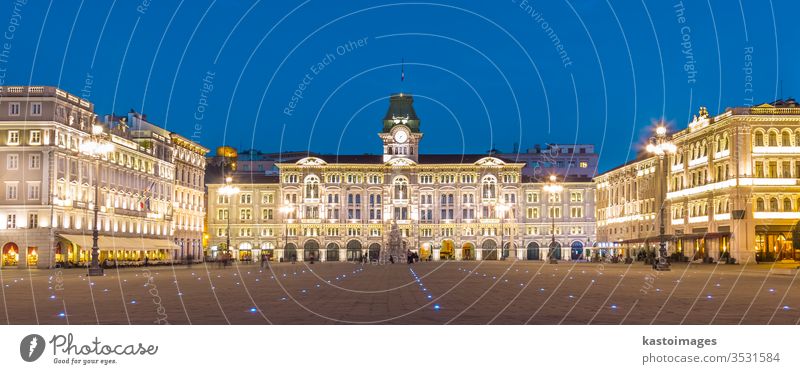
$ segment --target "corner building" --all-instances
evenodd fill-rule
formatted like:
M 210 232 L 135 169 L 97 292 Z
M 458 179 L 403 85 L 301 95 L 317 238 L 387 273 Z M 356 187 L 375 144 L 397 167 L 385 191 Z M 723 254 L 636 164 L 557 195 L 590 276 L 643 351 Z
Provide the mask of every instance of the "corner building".
M 146 258 L 151 263 L 168 263 L 187 255 L 191 249 L 182 238 L 201 241 L 204 193 L 202 187 L 206 150 L 194 143 L 147 122 L 143 115 L 133 112 L 125 116 L 105 116 L 105 123 L 98 118 L 91 102 L 55 87 L 41 86 L 0 86 L 0 244 L 2 248 L 0 267 L 86 267 L 90 259 L 93 226 L 98 228 L 99 260 L 121 265 L 141 265 Z M 91 140 L 94 124 L 103 127 L 103 140 L 114 145 L 113 151 L 98 158 L 87 155 L 80 146 Z M 176 179 L 176 170 L 186 169 L 185 162 L 193 165 L 194 185 L 181 178 Z M 195 258 L 200 257 L 200 245 L 194 244 Z M 98 220 L 94 223 L 94 207 L 98 204 Z M 194 204 L 184 205 L 186 195 Z M 98 199 L 95 198 L 95 187 L 99 184 Z M 189 188 L 191 193 L 180 192 L 182 188 Z M 176 241 L 176 229 L 181 239 Z
M 401 237 L 403 249 L 417 252 L 423 260 L 494 260 L 501 259 L 538 260 L 547 258 L 555 226 L 555 257 L 563 259 L 584 259 L 595 238 L 593 182 L 587 177 L 560 177 L 559 182 L 564 189 L 558 193 L 545 192 L 543 182 L 522 175 L 524 165 L 493 154 L 420 154 L 423 132 L 410 94 L 392 94 L 379 136 L 382 143 L 383 154 L 367 155 L 315 155 L 288 162 L 275 162 L 278 172 L 275 176 L 252 172 L 227 174 L 240 193 L 229 198 L 217 192 L 226 183 L 223 174 L 208 184 L 210 252 L 225 247 L 229 225 L 231 249 L 237 259 L 256 259 L 263 253 L 275 260 L 359 261 L 365 256 L 376 261 L 387 245 L 390 233 L 397 229 Z
M 777 261 L 800 262 L 800 247 L 792 243 L 800 237 L 800 106 L 796 101 L 790 99 L 750 107 L 735 107 L 713 117 L 703 107 L 686 128 L 670 135 L 677 152 L 664 158 L 665 165 L 656 157 L 643 155 L 632 162 L 596 177 L 598 200 L 598 233 L 602 245 L 633 254 L 643 250 L 655 250 L 658 244 L 658 208 L 664 203 L 668 251 L 677 258 L 699 261 L 772 262 Z M 662 182 L 667 184 L 665 189 L 658 188 Z

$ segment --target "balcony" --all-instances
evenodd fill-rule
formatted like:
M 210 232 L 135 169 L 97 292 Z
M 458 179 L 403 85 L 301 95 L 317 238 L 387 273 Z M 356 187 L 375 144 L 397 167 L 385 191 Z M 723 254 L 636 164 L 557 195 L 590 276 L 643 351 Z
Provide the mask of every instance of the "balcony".
M 695 159 L 689 161 L 688 165 L 690 168 L 706 164 L 708 163 L 708 157 L 704 156 L 699 158 Z
M 720 159 L 725 158 L 730 156 L 730 150 L 725 150 L 717 152 L 714 155 L 714 159 Z
M 730 220 L 731 218 L 731 214 L 729 213 L 717 213 L 719 214 L 714 214 L 714 221 L 723 221 Z
M 755 219 L 788 219 L 795 220 L 800 219 L 800 212 L 754 212 L 753 215 Z
M 705 216 L 701 216 L 689 217 L 688 219 L 688 223 L 692 224 L 693 223 L 701 223 L 708 222 L 708 217 L 707 215 Z
M 763 155 L 769 155 L 792 154 L 800 154 L 800 146 L 754 146 L 752 152 L 754 156 Z
M 114 208 L 112 211 L 113 214 L 117 214 L 122 215 L 138 217 L 146 217 L 147 213 L 143 211 L 139 211 L 135 210 L 120 208 Z M 170 218 L 171 220 L 171 215 Z

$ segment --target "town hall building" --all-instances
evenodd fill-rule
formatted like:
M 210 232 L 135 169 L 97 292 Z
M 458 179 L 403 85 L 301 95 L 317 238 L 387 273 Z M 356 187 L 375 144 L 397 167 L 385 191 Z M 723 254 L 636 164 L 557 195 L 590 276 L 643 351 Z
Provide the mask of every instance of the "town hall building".
M 421 122 L 414 108 L 412 95 L 400 93 L 392 95 L 378 135 L 382 145 L 382 154 L 342 155 L 323 155 L 309 152 L 307 157 L 295 157 L 277 160 L 274 164 L 277 172 L 236 169 L 236 151 L 227 146 L 208 162 L 208 245 L 211 252 L 229 250 L 237 260 L 259 259 L 264 254 L 275 260 L 357 261 L 366 257 L 376 261 L 387 247 L 390 236 L 400 234 L 403 250 L 415 252 L 424 260 L 495 260 L 583 259 L 595 240 L 594 185 L 590 176 L 566 175 L 540 177 L 523 174 L 526 163 L 491 152 L 484 154 L 425 154 Z

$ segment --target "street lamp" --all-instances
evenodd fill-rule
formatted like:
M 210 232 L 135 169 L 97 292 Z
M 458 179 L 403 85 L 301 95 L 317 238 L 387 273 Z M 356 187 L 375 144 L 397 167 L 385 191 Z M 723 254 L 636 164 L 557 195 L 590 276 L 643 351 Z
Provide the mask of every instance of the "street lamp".
M 499 215 L 500 222 L 501 226 L 501 233 L 500 250 L 499 255 L 500 253 L 499 259 L 505 259 L 504 246 L 504 225 L 506 214 L 510 209 L 510 205 L 503 203 L 499 204 L 495 208 Z
M 231 184 L 233 178 L 229 177 L 225 177 L 225 185 L 219 188 L 218 192 L 219 194 L 227 197 L 229 206 L 227 217 L 226 240 L 226 246 L 225 250 L 230 252 L 230 221 L 232 205 L 232 197 L 240 192 L 239 188 Z
M 651 138 L 646 147 L 647 152 L 658 157 L 662 172 L 663 179 L 659 185 L 659 196 L 667 197 L 664 188 L 666 184 L 668 173 L 667 166 L 664 161 L 667 154 L 672 154 L 676 153 L 676 145 L 667 139 L 667 130 L 665 126 L 660 125 L 656 127 L 656 136 Z M 655 265 L 655 270 L 660 271 L 670 271 L 670 265 L 667 261 L 667 255 L 665 239 L 665 227 L 664 210 L 665 200 L 660 203 L 659 217 L 660 215 L 659 230 L 659 246 L 658 261 Z
M 288 221 L 289 215 L 293 213 L 296 209 L 291 205 L 287 204 L 280 207 L 279 210 L 282 214 L 284 218 L 284 231 L 283 229 L 284 237 L 283 258 L 286 259 L 286 246 L 288 243 Z
M 551 218 L 551 242 L 549 252 L 549 262 L 552 264 L 557 264 L 558 262 L 555 255 L 556 248 L 555 231 L 555 209 L 550 208 L 552 209 L 548 212 Z M 551 198 L 554 202 L 556 201 L 555 197 L 563 191 L 563 187 L 557 183 L 557 177 L 554 175 L 549 175 L 549 182 L 545 184 L 544 189 L 547 192 L 551 194 Z
M 100 184 L 99 180 L 100 168 L 100 158 L 108 155 L 114 148 L 113 144 L 103 139 L 103 130 L 102 126 L 94 124 L 92 127 L 89 141 L 83 142 L 80 147 L 80 151 L 94 158 L 96 171 L 95 176 L 95 193 L 93 211 L 94 219 L 93 223 L 92 236 L 93 241 L 90 266 L 88 270 L 89 276 L 102 276 L 104 272 L 99 263 L 99 248 L 98 244 L 99 234 L 98 224 L 99 206 L 99 190 Z

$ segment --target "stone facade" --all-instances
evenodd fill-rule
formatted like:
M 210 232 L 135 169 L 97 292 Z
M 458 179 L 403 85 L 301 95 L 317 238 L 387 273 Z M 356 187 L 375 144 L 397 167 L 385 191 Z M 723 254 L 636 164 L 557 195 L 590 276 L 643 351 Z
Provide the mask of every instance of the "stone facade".
M 266 252 L 275 260 L 286 260 L 357 261 L 365 257 L 378 261 L 382 249 L 387 249 L 392 226 L 397 225 L 405 250 L 416 252 L 424 259 L 545 259 L 552 238 L 551 227 L 555 224 L 555 237 L 560 247 L 556 256 L 565 259 L 585 258 L 586 248 L 593 245 L 595 236 L 594 211 L 594 185 L 589 178 L 561 177 L 562 192 L 553 194 L 543 191 L 544 181 L 522 175 L 525 165 L 493 154 L 467 154 L 449 155 L 420 153 L 422 133 L 411 95 L 392 95 L 379 137 L 383 144 L 383 155 L 315 155 L 289 162 L 277 162 L 278 174 L 247 172 L 223 172 L 208 183 L 209 243 L 212 252 L 223 249 L 227 240 L 226 229 L 230 224 L 231 250 L 238 259 L 258 258 Z M 225 184 L 225 176 L 241 191 L 229 200 L 217 192 Z
M 99 201 L 98 224 L 101 260 L 139 262 L 146 257 L 155 262 L 172 258 L 173 242 L 173 195 L 176 169 L 170 133 L 147 122 L 135 112 L 123 117 L 107 116 L 104 124 L 98 119 L 90 102 L 54 87 L 32 86 L 0 86 L 0 173 L 3 177 L 3 190 L 0 194 L 0 240 L 2 244 L 2 266 L 33 266 L 44 268 L 60 265 L 85 266 L 89 260 L 95 203 Z M 98 158 L 91 157 L 81 147 L 92 138 L 93 125 L 103 127 L 102 141 L 113 145 L 113 151 Z M 98 200 L 95 196 L 95 186 L 99 183 Z
M 800 251 L 791 241 L 799 235 L 797 227 L 800 215 L 800 106 L 792 99 L 758 106 L 732 108 L 716 116 L 709 116 L 704 107 L 687 127 L 670 135 L 677 152 L 663 158 L 668 168 L 666 175 L 658 158 L 645 156 L 630 164 L 610 171 L 595 178 L 598 194 L 598 227 L 600 242 L 611 242 L 610 247 L 635 250 L 645 243 L 653 243 L 653 228 L 657 226 L 655 210 L 664 200 L 669 253 L 692 260 L 749 262 L 757 261 L 800 261 Z M 627 229 L 635 227 L 628 222 L 637 222 L 650 230 L 637 232 Z M 660 190 L 654 187 L 659 183 L 666 183 L 666 188 Z

